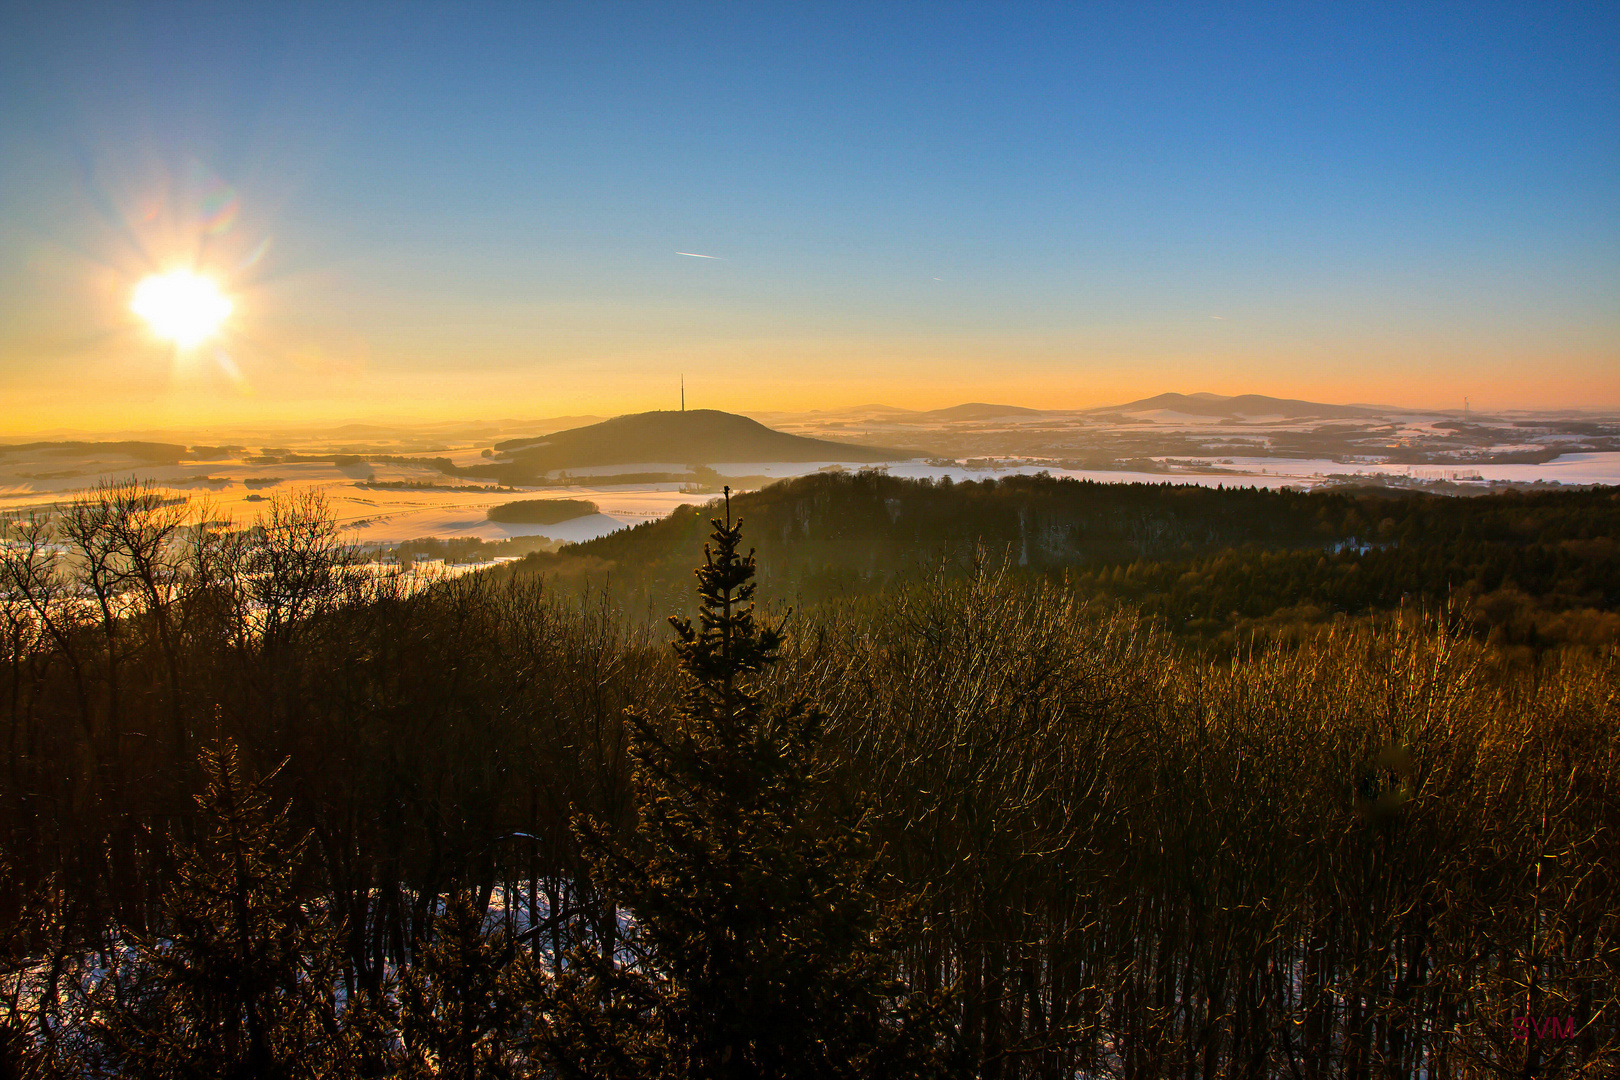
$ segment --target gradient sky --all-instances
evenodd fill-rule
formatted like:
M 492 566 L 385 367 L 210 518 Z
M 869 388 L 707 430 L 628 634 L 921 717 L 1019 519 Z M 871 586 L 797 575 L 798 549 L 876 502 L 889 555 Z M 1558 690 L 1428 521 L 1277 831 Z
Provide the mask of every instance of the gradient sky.
M 0 58 L 0 433 L 333 419 L 531 417 L 672 407 L 684 371 L 690 404 L 740 410 L 817 408 L 871 402 L 926 408 L 979 399 L 1053 408 L 1100 405 L 1175 389 L 1456 408 L 1620 407 L 1620 3 L 1460 4 L 481 4 L 5 4 Z M 214 344 L 183 356 L 153 339 L 127 309 L 141 276 L 183 264 L 215 274 L 237 306 Z

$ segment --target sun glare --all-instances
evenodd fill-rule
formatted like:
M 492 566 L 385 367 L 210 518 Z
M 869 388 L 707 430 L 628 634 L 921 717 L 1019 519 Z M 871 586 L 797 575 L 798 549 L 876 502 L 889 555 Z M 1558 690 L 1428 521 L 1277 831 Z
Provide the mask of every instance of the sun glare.
M 145 278 L 136 288 L 130 306 L 131 310 L 146 321 L 157 335 L 171 340 L 184 349 L 194 346 L 215 332 L 232 309 L 232 302 L 221 293 L 217 285 L 210 279 L 184 269 Z

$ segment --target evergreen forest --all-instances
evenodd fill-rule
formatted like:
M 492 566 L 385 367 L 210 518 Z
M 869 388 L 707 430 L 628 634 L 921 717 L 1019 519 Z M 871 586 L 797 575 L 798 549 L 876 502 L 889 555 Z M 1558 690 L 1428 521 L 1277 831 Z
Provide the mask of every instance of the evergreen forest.
M 249 524 L 136 485 L 109 486 L 49 515 L 6 520 L 0 583 L 0 1077 L 891 1078 L 1596 1078 L 1620 1075 L 1620 491 L 1603 489 L 1470 496 L 1097 485 L 1034 476 L 952 486 L 863 473 L 806 477 L 482 573 L 441 580 L 368 564 L 315 493 L 272 498 Z

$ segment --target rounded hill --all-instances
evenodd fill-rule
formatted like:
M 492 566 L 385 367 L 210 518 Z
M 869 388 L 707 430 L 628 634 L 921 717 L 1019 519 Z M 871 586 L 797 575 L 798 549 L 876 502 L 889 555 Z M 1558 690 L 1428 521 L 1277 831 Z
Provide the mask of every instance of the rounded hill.
M 1166 393 L 1108 408 L 1089 410 L 1094 413 L 1124 413 L 1166 410 L 1187 414 L 1218 417 L 1251 416 L 1280 416 L 1288 418 L 1322 418 L 1329 419 L 1369 417 L 1378 415 L 1377 411 L 1363 407 L 1327 404 L 1293 399 L 1281 399 L 1255 394 L 1224 396 L 1205 393 L 1190 394 Z
M 747 417 L 715 410 L 657 411 L 622 416 L 587 426 L 558 432 L 509 451 L 513 464 L 531 472 L 647 462 L 678 462 L 692 466 L 726 462 L 795 462 L 816 461 L 864 463 L 904 460 L 913 455 L 901 451 L 797 436 L 774 430 Z

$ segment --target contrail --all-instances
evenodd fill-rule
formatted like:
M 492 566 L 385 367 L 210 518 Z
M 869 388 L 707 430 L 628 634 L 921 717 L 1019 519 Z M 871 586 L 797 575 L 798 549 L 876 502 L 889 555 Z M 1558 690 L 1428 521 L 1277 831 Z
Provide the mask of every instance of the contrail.
M 693 257 L 709 259 L 721 259 L 723 262 L 723 257 L 687 252 L 675 252 L 678 254 Z

